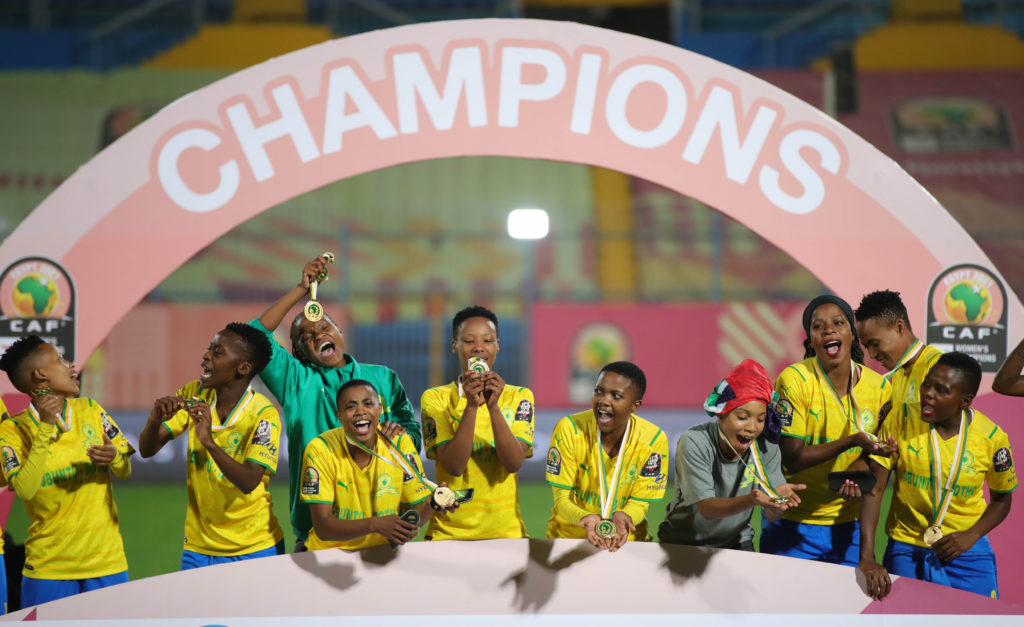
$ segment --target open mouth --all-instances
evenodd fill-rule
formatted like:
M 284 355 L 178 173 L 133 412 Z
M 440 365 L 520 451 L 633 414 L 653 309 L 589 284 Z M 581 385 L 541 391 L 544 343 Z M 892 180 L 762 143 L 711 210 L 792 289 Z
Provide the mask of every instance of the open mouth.
M 824 347 L 826 354 L 830 357 L 837 357 L 841 353 L 842 347 L 841 341 L 834 340 L 829 342 L 825 343 Z
M 209 379 L 212 375 L 212 370 L 204 365 L 201 365 L 201 373 L 199 378 L 204 381 Z
M 356 432 L 361 435 L 366 435 L 370 433 L 371 429 L 371 421 L 367 419 L 361 419 L 354 422 L 353 426 Z
M 612 413 L 608 411 L 604 410 L 599 410 L 596 415 L 597 420 L 598 424 L 611 424 L 614 417 Z
M 749 447 L 754 439 L 737 433 L 736 438 L 740 448 L 745 449 Z
M 922 403 L 920 412 L 922 417 L 931 417 L 934 413 L 934 407 L 928 404 Z
M 328 340 L 320 343 L 317 347 L 317 356 L 323 360 L 334 356 L 336 352 L 336 348 L 334 343 Z

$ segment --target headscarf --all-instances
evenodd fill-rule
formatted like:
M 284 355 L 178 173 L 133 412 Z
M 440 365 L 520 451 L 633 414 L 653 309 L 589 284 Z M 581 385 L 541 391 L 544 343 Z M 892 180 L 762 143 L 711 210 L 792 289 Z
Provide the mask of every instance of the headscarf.
M 764 367 L 759 363 L 750 359 L 746 359 L 737 366 L 718 384 L 705 401 L 704 410 L 712 417 L 725 416 L 734 409 L 752 401 L 760 401 L 766 403 L 767 409 L 764 433 L 767 440 L 777 444 L 781 435 L 783 406 L 778 402 L 778 395 L 775 391 Z

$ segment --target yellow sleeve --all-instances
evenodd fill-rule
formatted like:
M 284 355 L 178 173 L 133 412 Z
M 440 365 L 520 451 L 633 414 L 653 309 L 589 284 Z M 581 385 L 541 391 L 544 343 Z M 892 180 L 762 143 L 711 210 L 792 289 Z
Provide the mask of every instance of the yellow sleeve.
M 662 430 L 658 429 L 655 435 L 647 442 L 642 442 L 644 453 L 644 461 L 637 479 L 634 483 L 628 496 L 629 501 L 656 502 L 663 499 L 667 484 L 667 475 L 668 449 L 667 438 Z
M 32 440 L 26 444 L 25 440 L 19 432 L 17 425 L 9 420 L 0 424 L 0 457 L 2 457 L 3 473 L 9 484 L 20 498 L 26 501 L 31 500 L 39 490 L 49 452 L 49 446 L 57 426 L 41 422 Z
M 996 432 L 990 437 L 993 451 L 992 462 L 992 469 L 987 478 L 987 482 L 991 491 L 1000 492 L 1009 492 L 1017 488 L 1017 480 L 1013 463 L 1012 452 L 1007 434 L 1000 428 L 996 426 Z
M 803 389 L 804 375 L 792 365 L 779 374 L 775 387 L 780 396 L 791 404 L 793 409 L 792 418 L 789 425 L 783 424 L 782 434 L 786 436 L 804 439 L 806 435 L 806 423 L 807 401 L 804 397 Z
M 334 490 L 336 478 L 333 470 L 335 466 L 332 459 L 333 455 L 328 445 L 320 436 L 311 441 L 307 447 L 304 455 L 300 494 L 300 498 L 303 503 L 316 503 L 333 505 L 335 496 Z
M 424 392 L 421 398 L 421 419 L 423 431 L 424 449 L 429 459 L 436 459 L 435 447 L 449 441 L 455 436 L 448 418 L 444 394 L 434 387 Z
M 533 392 L 527 388 L 521 388 L 519 392 L 516 396 L 516 407 L 511 426 L 511 430 L 514 436 L 527 445 L 526 457 L 532 457 L 533 452 L 534 422 L 534 416 L 535 410 Z
M 554 487 L 569 490 L 575 487 L 578 470 L 578 461 L 575 455 L 575 441 L 579 434 L 572 418 L 567 416 L 561 419 L 556 426 L 552 436 L 546 462 L 546 479 L 548 484 Z
M 415 505 L 420 503 L 431 496 L 432 490 L 422 479 L 424 472 L 414 444 L 408 435 L 404 434 L 399 438 L 398 446 L 403 456 L 409 463 L 416 476 L 403 472 L 403 481 L 402 492 L 400 500 L 402 504 Z
M 268 475 L 275 475 L 278 464 L 278 455 L 280 439 L 281 425 L 280 418 L 277 409 L 268 403 L 257 415 L 258 424 L 245 450 L 245 460 L 254 462 L 264 467 Z
M 170 434 L 172 439 L 176 438 L 188 429 L 189 425 L 189 417 L 186 411 L 184 409 L 177 412 L 167 420 L 161 424 L 167 429 Z
M 579 523 L 582 518 L 593 513 L 582 508 L 573 503 L 570 497 L 571 491 L 566 489 L 552 484 L 554 507 L 559 519 L 571 525 L 575 525 Z

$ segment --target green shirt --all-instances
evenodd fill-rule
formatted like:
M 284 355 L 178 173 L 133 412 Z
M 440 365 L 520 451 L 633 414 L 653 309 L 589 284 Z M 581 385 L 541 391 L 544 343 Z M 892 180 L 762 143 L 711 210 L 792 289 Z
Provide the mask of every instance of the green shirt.
M 337 393 L 343 384 L 352 379 L 362 379 L 371 382 L 380 394 L 382 406 L 381 422 L 395 422 L 403 426 L 419 450 L 421 443 L 420 427 L 405 391 L 396 373 L 385 366 L 370 364 L 360 364 L 346 352 L 346 365 L 339 368 L 326 368 L 302 362 L 276 342 L 272 331 L 267 329 L 256 319 L 249 324 L 264 333 L 271 342 L 272 354 L 269 364 L 260 374 L 260 378 L 282 406 L 282 414 L 288 439 L 289 487 L 289 499 L 292 525 L 297 538 L 305 540 L 312 525 L 308 506 L 301 502 L 300 495 L 303 456 L 309 442 L 324 432 L 342 426 L 336 417 Z

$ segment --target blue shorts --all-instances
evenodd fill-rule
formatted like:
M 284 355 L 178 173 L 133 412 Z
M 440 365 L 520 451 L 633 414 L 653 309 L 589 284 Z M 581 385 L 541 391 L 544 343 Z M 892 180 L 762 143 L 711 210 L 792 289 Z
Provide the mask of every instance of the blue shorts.
M 269 557 L 284 554 L 284 541 L 280 540 L 275 546 L 265 549 L 245 554 L 233 556 L 218 556 L 208 555 L 186 550 L 183 551 L 181 563 L 181 570 L 186 570 L 219 564 L 235 562 L 264 557 Z
M 832 525 L 822 525 L 799 523 L 784 519 L 774 522 L 763 521 L 760 542 L 760 552 L 857 567 L 859 563 L 859 521 L 854 521 Z
M 38 579 L 25 575 L 22 579 L 22 593 L 21 604 L 24 608 L 75 595 L 80 593 L 128 582 L 128 570 L 101 577 L 93 578 L 68 580 L 48 579 Z
M 998 598 L 997 574 L 995 556 L 987 536 L 982 538 L 969 549 L 951 561 L 945 562 L 939 560 L 932 549 L 897 541 L 890 539 L 884 556 L 883 565 L 892 574 L 914 578 L 991 597 Z

